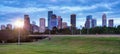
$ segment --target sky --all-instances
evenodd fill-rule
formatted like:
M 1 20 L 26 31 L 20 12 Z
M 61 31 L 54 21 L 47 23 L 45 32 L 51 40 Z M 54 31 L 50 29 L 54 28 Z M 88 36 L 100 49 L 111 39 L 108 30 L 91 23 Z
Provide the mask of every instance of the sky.
M 97 21 L 97 25 L 100 26 L 102 25 L 102 15 L 105 13 L 107 16 L 107 20 L 112 19 L 114 19 L 114 26 L 120 25 L 120 0 L 0 0 L 0 25 L 4 24 L 5 25 L 11 23 L 9 24 L 13 24 L 17 19 L 24 19 L 24 14 L 28 14 L 30 18 L 32 24 L 32 21 L 35 21 L 38 26 L 39 24 L 39 19 L 41 18 L 45 18 L 46 20 L 46 25 L 47 27 L 47 22 L 48 16 L 47 18 L 48 11 L 52 10 L 57 16 L 61 16 L 63 19 L 63 21 L 68 23 L 69 26 L 70 24 L 70 16 L 71 14 L 75 14 L 77 15 L 76 18 L 77 27 L 79 28 L 81 24 L 83 27 L 86 19 L 87 14 L 88 15 L 92 15 L 94 19 L 98 20 Z

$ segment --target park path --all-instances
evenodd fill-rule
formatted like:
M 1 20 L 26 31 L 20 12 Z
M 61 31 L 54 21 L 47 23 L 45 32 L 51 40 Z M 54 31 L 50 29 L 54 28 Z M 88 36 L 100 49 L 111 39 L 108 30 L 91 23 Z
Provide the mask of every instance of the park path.
M 120 37 L 120 35 L 100 35 L 96 34 L 98 35 L 50 35 L 51 36 L 62 36 L 60 37 L 65 36 L 70 36 L 74 37 L 74 36 L 87 37 Z M 49 35 L 48 35 L 48 36 L 49 36 Z
M 32 36 L 52 36 L 50 37 L 58 36 L 62 36 L 60 37 L 65 36 L 70 36 L 75 37 L 73 36 L 77 37 L 75 36 L 86 37 L 120 37 L 120 35 L 114 35 L 116 34 L 112 35 L 101 35 L 97 34 L 95 35 L 29 35 Z

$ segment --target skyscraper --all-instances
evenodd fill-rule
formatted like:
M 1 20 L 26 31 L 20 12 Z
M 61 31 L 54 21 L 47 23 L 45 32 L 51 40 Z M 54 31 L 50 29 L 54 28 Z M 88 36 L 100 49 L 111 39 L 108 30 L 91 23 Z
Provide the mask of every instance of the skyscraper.
M 53 15 L 53 11 L 48 11 L 48 26 L 49 30 L 51 26 L 51 16 Z
M 114 20 L 112 19 L 110 19 L 108 23 L 110 24 L 107 26 L 112 27 L 114 26 Z
M 40 18 L 40 27 L 39 32 L 41 33 L 45 32 L 45 18 Z
M 85 27 L 86 28 L 88 29 L 92 27 L 92 15 L 88 15 L 86 18 Z
M 24 29 L 28 31 L 31 31 L 30 28 L 31 30 L 30 25 L 30 20 L 29 15 L 24 15 Z
M 57 17 L 54 13 L 51 17 L 50 29 L 51 30 L 54 28 L 52 27 L 57 27 Z
M 107 19 L 106 14 L 103 14 L 102 17 L 102 24 L 103 28 L 105 26 L 107 26 Z
M 96 19 L 92 19 L 92 28 L 96 27 L 97 23 Z
M 72 27 L 76 27 L 76 14 L 72 14 L 70 18 L 71 18 L 71 25 Z
M 12 30 L 12 24 L 7 24 L 7 29 Z
M 58 29 L 61 29 L 62 27 L 62 20 L 61 16 L 58 16 Z
M 70 21 L 71 19 L 71 29 L 72 33 L 70 34 L 75 34 L 76 33 L 75 28 L 76 30 L 76 14 L 71 14 L 70 19 L 71 17 Z

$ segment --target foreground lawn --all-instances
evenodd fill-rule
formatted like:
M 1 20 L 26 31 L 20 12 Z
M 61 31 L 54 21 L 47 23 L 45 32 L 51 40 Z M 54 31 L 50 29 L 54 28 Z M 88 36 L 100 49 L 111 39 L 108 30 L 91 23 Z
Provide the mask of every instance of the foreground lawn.
M 120 54 L 120 38 L 116 37 L 98 37 L 100 38 L 96 37 L 53 37 L 52 40 L 47 40 L 47 39 L 36 42 L 28 43 L 22 43 L 22 45 L 17 45 L 14 43 L 12 44 L 0 45 L 0 54 Z

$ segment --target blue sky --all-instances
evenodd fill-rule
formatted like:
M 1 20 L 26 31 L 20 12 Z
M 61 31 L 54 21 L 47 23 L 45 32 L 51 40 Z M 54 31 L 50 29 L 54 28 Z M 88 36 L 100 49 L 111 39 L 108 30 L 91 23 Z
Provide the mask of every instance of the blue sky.
M 58 16 L 62 16 L 63 20 L 63 21 L 68 23 L 69 26 L 70 24 L 70 14 L 76 14 L 77 16 L 77 26 L 78 28 L 81 24 L 83 27 L 86 19 L 87 14 L 88 15 L 93 15 L 93 18 L 97 19 L 97 25 L 99 25 L 99 27 L 102 23 L 102 18 L 101 18 L 103 13 L 106 13 L 107 17 L 107 19 L 114 19 L 114 21 L 115 25 L 119 25 L 120 24 L 119 20 L 120 22 L 120 0 L 0 0 L 0 25 L 2 24 L 6 24 L 11 23 L 13 24 L 15 20 L 19 18 L 23 19 L 24 14 L 28 14 L 30 16 L 31 22 L 34 21 L 35 21 L 38 26 L 39 24 L 39 18 L 45 18 L 46 20 L 46 24 L 47 22 L 47 14 L 49 10 L 51 10 Z M 47 27 L 47 24 L 46 25 Z

